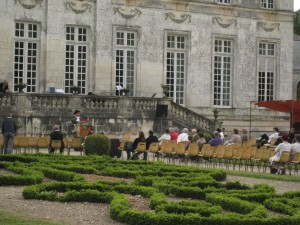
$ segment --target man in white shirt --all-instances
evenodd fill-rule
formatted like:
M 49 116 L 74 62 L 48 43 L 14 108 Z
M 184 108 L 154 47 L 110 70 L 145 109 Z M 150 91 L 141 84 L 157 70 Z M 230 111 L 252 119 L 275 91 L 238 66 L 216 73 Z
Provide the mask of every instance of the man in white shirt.
M 168 127 L 166 130 L 165 128 L 165 133 L 158 139 L 159 143 L 160 146 L 164 140 L 170 141 L 171 139 L 170 133 Z

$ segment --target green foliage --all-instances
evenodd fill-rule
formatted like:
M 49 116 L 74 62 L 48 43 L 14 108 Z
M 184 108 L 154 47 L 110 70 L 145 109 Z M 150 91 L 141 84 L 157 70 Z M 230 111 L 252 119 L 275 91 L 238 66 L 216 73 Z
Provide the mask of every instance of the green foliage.
M 173 224 L 188 225 L 213 225 L 217 224 L 228 225 L 299 225 L 300 217 L 300 192 L 289 192 L 282 194 L 276 194 L 274 188 L 266 184 L 256 185 L 252 188 L 237 182 L 220 183 L 226 179 L 226 172 L 219 170 L 173 165 L 167 165 L 160 163 L 133 161 L 124 161 L 96 155 L 75 157 L 57 155 L 27 155 L 20 155 L 12 157 L 4 157 L 0 164 L 0 168 L 4 168 L 18 174 L 7 176 L 0 175 L 0 179 L 16 179 L 10 177 L 20 177 L 30 184 L 36 184 L 25 187 L 22 194 L 25 199 L 38 199 L 52 201 L 101 202 L 110 204 L 110 214 L 112 218 L 123 223 L 135 225 L 169 225 Z M 139 211 L 132 208 L 127 195 L 140 195 L 150 200 L 150 207 L 153 211 Z M 106 176 L 112 176 L 136 179 L 131 182 L 126 180 L 116 181 L 108 180 L 90 181 L 86 180 L 78 173 L 99 174 Z M 267 218 L 266 209 L 283 214 Z M 39 184 L 44 177 L 56 180 L 49 183 Z M 173 196 L 184 198 L 180 201 L 173 200 Z M 36 183 L 32 183 L 33 177 L 38 175 L 39 179 L 35 179 Z M 6 181 L 4 185 L 10 183 Z
M 94 134 L 86 137 L 85 144 L 85 151 L 86 155 L 90 155 L 94 154 L 99 155 L 108 155 L 109 153 L 109 146 L 110 144 L 109 139 L 107 136 L 100 134 Z
M 300 35 L 300 11 L 299 9 L 296 13 L 295 17 L 294 18 L 294 31 L 295 33 Z
M 211 134 L 210 134 L 206 132 L 204 134 L 204 140 L 205 138 L 206 142 L 209 142 L 212 138 Z

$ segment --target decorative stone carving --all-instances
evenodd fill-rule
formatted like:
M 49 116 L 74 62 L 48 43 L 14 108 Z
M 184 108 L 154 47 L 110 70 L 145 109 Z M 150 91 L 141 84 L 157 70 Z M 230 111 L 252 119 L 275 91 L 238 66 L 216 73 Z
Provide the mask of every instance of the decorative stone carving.
M 87 9 L 90 13 L 91 11 L 92 5 L 88 3 L 84 2 L 86 0 L 76 0 L 76 2 L 67 2 L 66 1 L 65 6 L 68 11 L 70 9 L 77 14 L 81 14 L 87 11 Z
M 114 14 L 119 13 L 121 16 L 127 20 L 127 19 L 131 19 L 135 17 L 136 16 L 140 16 L 141 12 L 140 10 L 135 8 L 136 9 L 132 9 L 128 12 L 127 12 L 123 9 L 119 7 L 115 7 L 114 10 Z
M 188 22 L 191 22 L 191 15 L 185 14 L 181 14 L 183 15 L 179 16 L 179 18 L 175 16 L 172 12 L 168 12 L 170 13 L 165 13 L 165 19 L 167 20 L 169 18 L 174 22 L 179 24 L 185 22 L 188 18 Z
M 275 30 L 276 28 L 277 30 L 278 31 L 279 31 L 280 23 L 273 23 L 267 24 L 266 22 L 260 21 L 258 22 L 257 23 L 257 29 L 261 28 L 265 31 L 267 32 L 271 32 Z
M 39 4 L 42 4 L 40 3 L 44 0 L 15 0 L 15 3 L 19 2 L 21 5 L 23 7 L 27 9 L 31 9 L 35 7 Z
M 237 20 L 235 19 L 229 19 L 226 21 L 222 21 L 224 20 L 220 17 L 213 17 L 213 24 L 217 24 L 223 28 L 227 28 L 233 25 L 233 23 L 236 28 L 237 25 Z

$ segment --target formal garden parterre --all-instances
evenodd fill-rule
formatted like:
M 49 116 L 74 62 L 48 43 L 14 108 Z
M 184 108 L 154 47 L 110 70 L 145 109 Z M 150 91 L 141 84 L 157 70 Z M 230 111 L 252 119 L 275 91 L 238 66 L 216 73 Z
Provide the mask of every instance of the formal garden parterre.
M 252 187 L 236 182 L 223 182 L 226 178 L 226 172 L 221 170 L 174 165 L 169 165 L 159 162 L 124 161 L 107 157 L 93 156 L 72 156 L 33 154 L 29 155 L 0 155 L 0 168 L 13 172 L 14 174 L 8 173 L 0 176 L 0 185 L 27 185 L 23 190 L 23 198 L 28 199 L 37 199 L 50 201 L 71 202 L 87 202 L 106 203 L 110 205 L 110 216 L 115 220 L 128 224 L 147 224 L 151 225 L 162 224 L 203 224 L 208 225 L 216 224 L 233 225 L 278 224 L 300 224 L 300 191 L 289 192 L 281 194 L 276 193 L 273 187 L 264 184 L 256 185 Z M 139 210 L 133 207 L 128 196 L 139 195 L 149 199 L 149 210 Z M 92 174 L 111 177 L 126 178 L 132 179 L 132 183 L 125 180 L 103 180 L 87 181 L 85 174 Z M 46 178 L 52 182 L 43 182 Z M 175 201 L 169 197 L 177 197 Z

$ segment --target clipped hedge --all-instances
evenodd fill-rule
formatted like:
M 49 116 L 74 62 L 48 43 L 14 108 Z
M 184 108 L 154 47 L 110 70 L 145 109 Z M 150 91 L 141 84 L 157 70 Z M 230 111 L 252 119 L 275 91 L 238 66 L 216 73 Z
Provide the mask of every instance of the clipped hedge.
M 113 219 L 127 224 L 156 225 L 168 225 L 172 224 L 189 225 L 213 225 L 217 224 L 228 225 L 299 225 L 300 217 L 300 192 L 290 192 L 280 195 L 275 193 L 274 188 L 267 185 L 256 185 L 252 188 L 237 182 L 219 183 L 226 179 L 226 173 L 221 170 L 172 165 L 166 165 L 161 162 L 122 161 L 108 157 L 91 156 L 75 157 L 61 156 L 57 154 L 53 155 L 38 155 L 31 155 L 26 159 L 27 155 L 19 155 L 15 157 L 6 157 L 7 161 L 0 163 L 0 167 L 7 169 L 18 174 L 17 176 L 6 176 L 10 178 L 15 177 L 23 177 L 31 186 L 24 187 L 23 194 L 24 199 L 37 199 L 53 201 L 69 201 L 100 202 L 110 204 L 110 214 Z M 150 208 L 154 211 L 139 211 L 132 209 L 127 195 L 140 195 L 150 200 Z M 95 174 L 135 179 L 134 182 L 103 180 L 89 182 L 84 179 L 81 174 Z M 275 217 L 267 217 L 266 210 L 267 209 L 283 214 Z M 49 183 L 39 184 L 45 176 L 54 180 Z M 31 180 L 34 172 L 40 179 Z M 183 198 L 173 202 L 172 196 Z M 0 175 L 0 179 L 5 180 L 4 176 Z
M 101 155 L 107 155 L 109 154 L 109 150 L 110 142 L 108 137 L 102 134 L 93 134 L 88 136 L 87 136 L 84 143 L 85 147 L 85 151 L 86 155 L 94 155 L 92 154 Z

